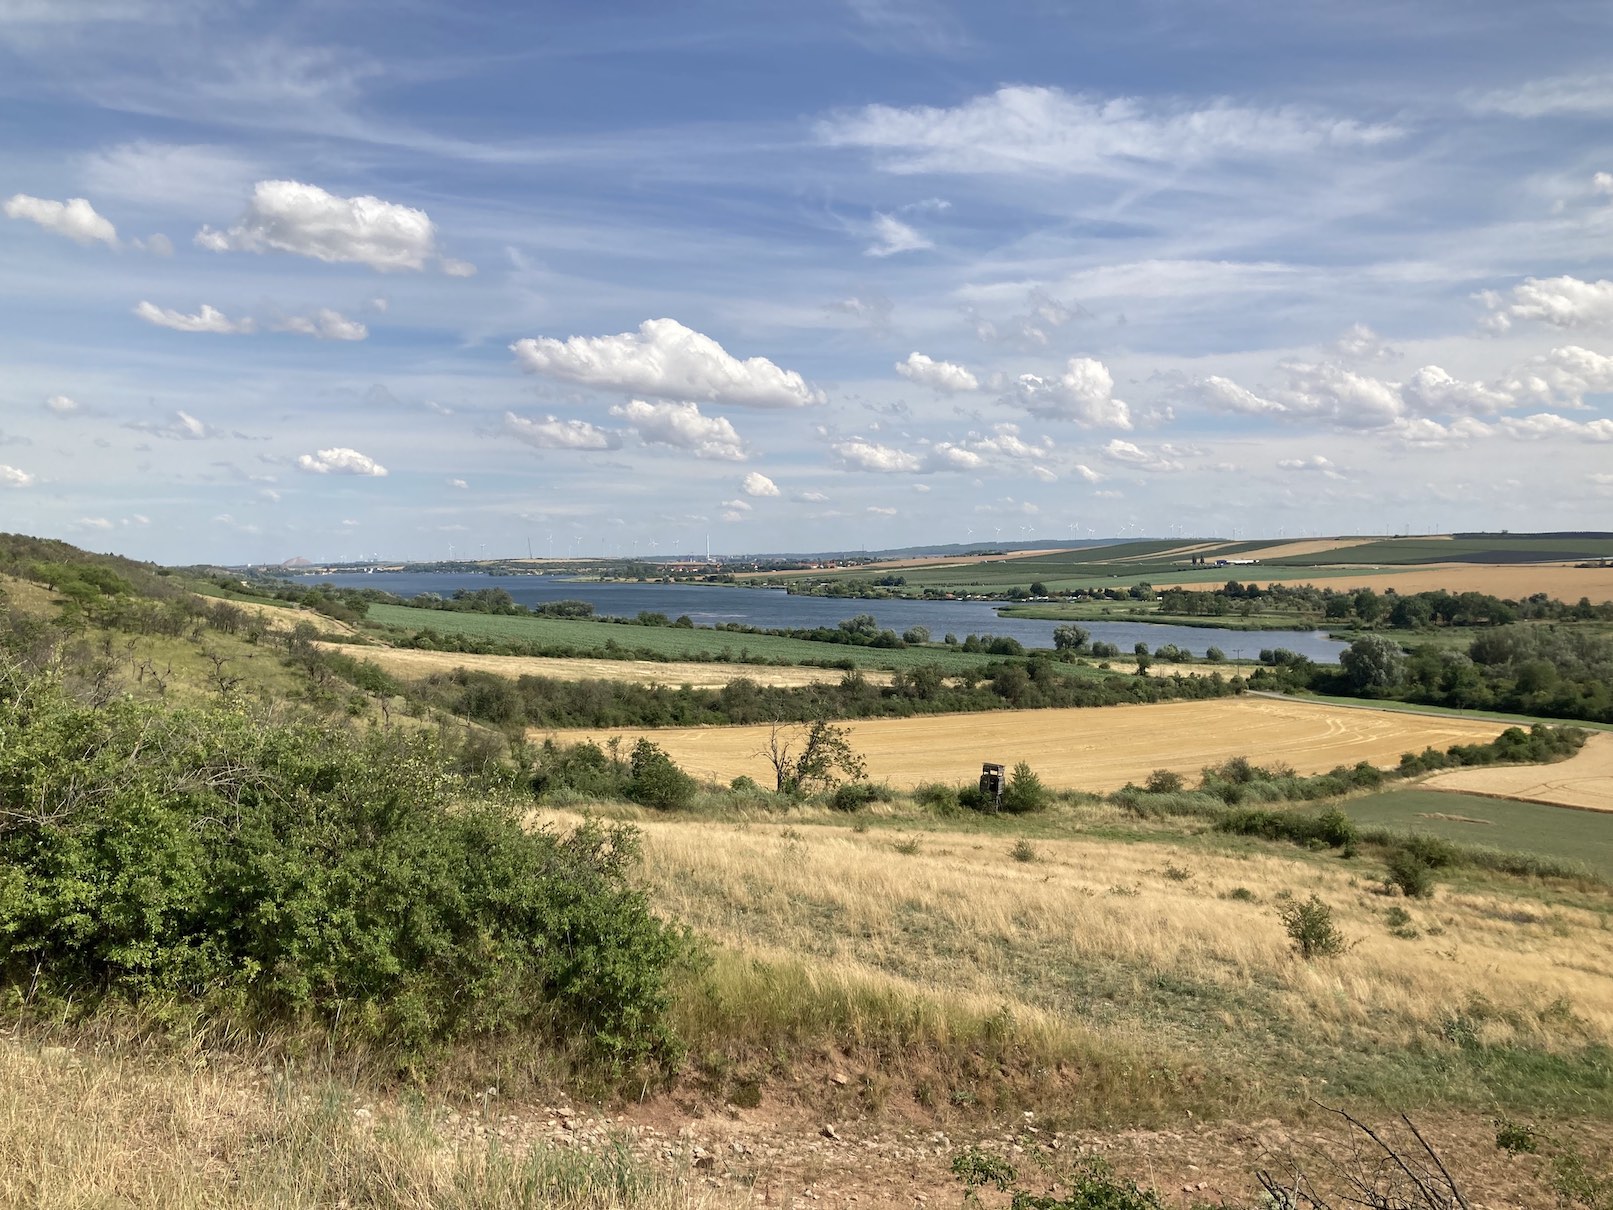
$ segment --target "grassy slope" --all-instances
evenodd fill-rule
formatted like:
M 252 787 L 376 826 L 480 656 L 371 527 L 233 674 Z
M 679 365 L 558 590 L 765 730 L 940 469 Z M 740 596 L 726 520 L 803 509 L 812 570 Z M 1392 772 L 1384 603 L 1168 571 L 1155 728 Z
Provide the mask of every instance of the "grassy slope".
M 1444 791 L 1406 789 L 1349 800 L 1344 807 L 1359 823 L 1430 833 L 1458 842 L 1539 854 L 1582 863 L 1613 879 L 1613 815 Z M 1465 817 L 1461 819 L 1435 818 L 1440 815 Z

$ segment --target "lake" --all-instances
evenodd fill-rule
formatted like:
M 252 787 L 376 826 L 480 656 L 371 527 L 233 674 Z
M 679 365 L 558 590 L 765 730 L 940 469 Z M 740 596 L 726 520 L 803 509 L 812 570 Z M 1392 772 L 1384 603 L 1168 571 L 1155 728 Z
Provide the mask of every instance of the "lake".
M 970 633 L 1013 637 L 1028 647 L 1052 648 L 1056 621 L 998 616 L 993 603 L 968 601 L 867 600 L 790 595 L 781 590 L 710 585 L 579 581 L 557 576 L 505 576 L 457 573 L 382 572 L 306 577 L 310 582 L 357 588 L 373 588 L 406 598 L 430 591 L 449 598 L 458 589 L 504 588 L 516 602 L 528 606 L 566 599 L 589 601 L 601 616 L 634 616 L 641 612 L 658 612 L 673 618 L 686 613 L 698 626 L 735 622 L 766 629 L 829 627 L 857 614 L 873 614 L 879 626 L 901 633 L 914 626 L 925 626 L 937 642 L 950 632 L 960 640 Z M 1097 641 L 1110 642 L 1129 655 L 1139 640 L 1153 649 L 1170 643 L 1201 657 L 1210 646 L 1218 646 L 1230 658 L 1255 658 L 1262 648 L 1285 648 L 1320 662 L 1334 662 L 1345 645 L 1322 632 L 1239 630 L 1096 621 L 1079 623 Z

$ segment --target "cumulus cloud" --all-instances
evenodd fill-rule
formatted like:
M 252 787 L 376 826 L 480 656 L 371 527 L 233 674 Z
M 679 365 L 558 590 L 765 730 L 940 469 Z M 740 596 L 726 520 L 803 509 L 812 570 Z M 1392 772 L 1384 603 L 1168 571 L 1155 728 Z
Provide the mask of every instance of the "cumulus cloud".
M 1100 482 L 1104 479 L 1103 475 L 1084 464 L 1075 464 L 1073 470 L 1082 480 L 1088 483 L 1095 483 Z
M 1056 378 L 1045 378 L 1031 374 L 1020 375 L 1015 385 L 1013 399 L 1029 413 L 1043 418 L 1070 421 L 1084 427 L 1108 427 L 1128 430 L 1132 427 L 1129 405 L 1113 396 L 1113 377 L 1103 362 L 1090 358 L 1070 358 L 1064 373 Z
M 1399 352 L 1388 345 L 1375 331 L 1365 324 L 1357 322 L 1350 327 L 1333 346 L 1337 353 L 1348 360 L 1361 361 L 1394 361 L 1400 356 Z
M 1200 397 L 1207 405 L 1216 410 L 1256 415 L 1263 414 L 1279 414 L 1287 410 L 1282 403 L 1255 394 L 1234 381 L 1221 376 L 1212 375 L 1197 381 L 1195 386 Z
M 36 482 L 35 476 L 22 470 L 6 464 L 0 464 L 0 486 L 15 488 L 23 488 L 31 486 Z
M 69 415 L 81 411 L 81 405 L 73 399 L 63 394 L 48 396 L 45 402 L 46 409 L 58 415 Z
M 1613 196 L 1613 173 L 1603 172 L 1596 172 L 1592 179 L 1592 186 L 1593 192 L 1605 196 Z
M 1103 175 L 1131 176 L 1140 162 L 1167 165 L 1176 170 L 1232 158 L 1275 157 L 1378 144 L 1399 137 L 1400 129 L 1327 116 L 1292 107 L 1256 108 L 1220 101 L 1198 107 L 1132 98 L 1107 98 L 1068 93 L 1056 87 L 1008 86 L 951 108 L 874 105 L 826 119 L 817 125 L 817 138 L 828 146 L 861 148 L 881 155 L 881 167 L 896 173 Z
M 1556 436 L 1566 436 L 1597 443 L 1613 442 L 1613 420 L 1604 418 L 1583 422 L 1579 422 L 1552 413 L 1539 413 L 1519 418 L 1503 417 L 1496 426 L 1506 435 L 1520 439 L 1537 439 Z
M 621 446 L 621 438 L 619 434 L 579 420 L 560 420 L 551 414 L 540 421 L 533 421 L 506 411 L 503 424 L 503 432 L 535 448 L 546 449 L 599 450 L 616 449 Z
M 879 506 L 869 505 L 865 511 L 872 515 L 886 518 L 898 515 L 899 510 L 893 507 Z
M 919 457 L 911 453 L 858 438 L 832 443 L 830 448 L 843 464 L 852 469 L 880 473 L 909 473 L 918 471 L 923 464 Z
M 763 357 L 736 360 L 715 340 L 670 318 L 646 320 L 637 331 L 597 337 L 574 337 L 564 340 L 546 337 L 520 339 L 511 347 L 524 369 L 531 373 L 587 386 L 652 396 L 761 408 L 795 408 L 824 402 L 824 393 L 809 386 L 798 372 L 785 370 Z
M 197 246 L 213 251 L 282 251 L 327 262 L 364 264 L 379 271 L 420 270 L 435 260 L 451 275 L 462 276 L 475 270 L 462 262 L 443 260 L 438 253 L 436 227 L 425 211 L 370 196 L 341 197 L 314 185 L 284 180 L 258 181 L 241 220 L 224 232 L 205 226 L 195 236 Z
M 29 221 L 84 246 L 99 242 L 115 248 L 119 245 L 115 225 L 98 213 L 85 198 L 73 198 L 63 202 L 17 193 L 3 204 L 4 215 L 12 219 Z
M 934 247 L 933 242 L 906 223 L 888 214 L 876 213 L 872 225 L 873 242 L 865 250 L 865 255 L 878 258 L 883 258 L 905 252 L 926 250 Z
M 917 384 L 948 394 L 978 390 L 979 386 L 977 376 L 961 365 L 945 361 L 936 361 L 925 355 L 915 351 L 904 361 L 896 363 L 895 368 L 898 373 Z
M 743 442 L 727 418 L 703 416 L 695 403 L 651 402 L 634 400 L 625 405 L 612 406 L 610 414 L 626 423 L 642 441 L 687 450 L 702 459 L 742 461 L 746 458 Z
M 274 330 L 308 335 L 320 340 L 355 341 L 365 340 L 369 333 L 366 325 L 359 321 L 348 319 L 333 309 L 321 308 L 306 316 L 292 316 L 272 324 Z
M 985 465 L 985 459 L 978 453 L 963 446 L 948 442 L 941 442 L 931 448 L 925 460 L 925 468 L 934 471 L 969 471 L 979 469 Z
M 196 313 L 190 314 L 171 309 L 161 308 L 148 301 L 141 301 L 133 310 L 134 314 L 148 323 L 187 333 L 244 334 L 255 331 L 255 322 L 248 317 L 235 322 L 210 305 L 204 303 Z
M 1613 281 L 1603 280 L 1588 282 L 1567 275 L 1548 279 L 1529 278 L 1513 288 L 1509 297 L 1494 291 L 1483 291 L 1479 296 L 1490 312 L 1483 321 L 1483 326 L 1493 332 L 1506 332 L 1517 320 L 1532 320 L 1567 329 L 1601 326 L 1613 321 Z
M 800 502 L 817 504 L 828 503 L 829 497 L 825 494 L 818 491 L 803 491 L 793 498 Z
M 469 485 L 466 480 L 459 478 L 451 478 L 445 481 L 448 486 L 457 490 L 467 490 Z
M 978 452 L 1017 460 L 1046 458 L 1053 452 L 1052 438 L 1044 437 L 1036 444 L 1027 443 L 1020 435 L 1019 426 L 1012 424 L 1000 424 L 994 427 L 992 436 L 970 437 L 970 447 Z
M 775 482 L 768 477 L 757 472 L 749 472 L 742 481 L 741 489 L 744 494 L 751 497 L 778 497 L 781 493 Z
M 315 454 L 303 454 L 297 460 L 298 468 L 308 473 L 321 474 L 340 474 L 358 476 L 383 477 L 388 474 L 388 470 L 369 457 L 353 449 L 343 446 L 320 450 Z
M 1402 397 L 1409 410 L 1418 415 L 1478 415 L 1498 413 L 1516 405 L 1515 401 L 1509 394 L 1481 383 L 1457 380 L 1439 366 L 1430 365 L 1419 368 L 1402 387 Z

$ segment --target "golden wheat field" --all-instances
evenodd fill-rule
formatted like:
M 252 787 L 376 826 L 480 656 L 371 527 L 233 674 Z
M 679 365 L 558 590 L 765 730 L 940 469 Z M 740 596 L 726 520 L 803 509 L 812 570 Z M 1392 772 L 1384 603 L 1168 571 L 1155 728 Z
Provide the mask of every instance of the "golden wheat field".
M 321 645 L 375 663 L 387 671 L 406 678 L 416 678 L 460 668 L 488 672 L 511 678 L 528 675 L 566 680 L 597 679 L 649 685 L 688 686 L 699 688 L 721 688 L 740 676 L 766 686 L 795 687 L 819 683 L 837 683 L 846 674 L 840 669 L 754 665 L 737 666 L 710 662 L 671 662 L 492 655 L 378 647 L 356 650 L 347 646 Z M 862 674 L 869 683 L 889 684 L 891 673 L 868 669 Z
M 1613 568 L 1580 568 L 1567 564 L 1441 564 L 1404 569 L 1385 567 L 1361 567 L 1359 578 L 1339 575 L 1331 568 L 1314 582 L 1319 587 L 1343 588 L 1370 587 L 1379 592 L 1391 587 L 1401 594 L 1430 591 L 1479 592 L 1517 601 L 1542 591 L 1555 599 L 1571 603 L 1587 596 L 1594 604 L 1613 600 Z M 1188 589 L 1212 589 L 1222 587 L 1228 578 L 1269 586 L 1257 568 L 1222 569 L 1254 573 L 1253 577 L 1227 576 L 1177 585 Z M 1305 581 L 1290 578 L 1286 583 L 1297 584 Z
M 1285 763 L 1304 774 L 1363 761 L 1392 766 L 1402 752 L 1494 738 L 1505 724 L 1476 720 L 1347 708 L 1267 698 L 1245 697 L 1210 701 L 1083 709 L 1027 710 L 849 722 L 851 744 L 867 761 L 869 778 L 903 788 L 926 782 L 973 783 L 984 760 L 1009 764 L 1026 760 L 1049 786 L 1104 792 L 1144 778 L 1155 768 L 1195 775 L 1204 766 L 1242 755 L 1262 765 Z M 764 726 L 566 731 L 552 733 L 563 741 L 631 739 L 648 734 L 691 774 L 723 783 L 743 774 L 771 786 L 771 769 L 765 756 L 771 728 Z
M 1578 808 L 1613 812 L 1613 734 L 1602 733 L 1592 736 L 1578 754 L 1564 762 L 1554 764 L 1463 769 L 1437 774 L 1423 783 L 1423 788 L 1503 796 Z

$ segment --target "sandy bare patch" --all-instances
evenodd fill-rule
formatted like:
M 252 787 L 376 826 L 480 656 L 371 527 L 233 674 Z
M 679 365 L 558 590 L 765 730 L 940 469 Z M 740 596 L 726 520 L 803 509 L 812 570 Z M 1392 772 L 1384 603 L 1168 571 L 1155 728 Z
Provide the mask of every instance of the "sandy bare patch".
M 1578 808 L 1613 812 L 1613 734 L 1601 733 L 1592 736 L 1577 755 L 1564 762 L 1548 765 L 1461 769 L 1435 775 L 1422 783 L 1423 788 L 1503 796 Z
M 1050 786 L 1110 791 L 1159 767 L 1194 776 L 1204 767 L 1242 754 L 1264 766 L 1284 762 L 1306 775 L 1361 761 L 1391 766 L 1403 752 L 1494 738 L 1505 724 L 1438 716 L 1345 709 L 1310 703 L 1247 697 L 1213 701 L 1102 708 L 994 712 L 849 722 L 852 744 L 866 759 L 870 778 L 906 788 L 928 781 L 975 782 L 983 761 L 1028 762 Z M 768 726 L 568 731 L 555 733 L 563 741 L 649 735 L 690 773 L 724 783 L 742 774 L 771 785 L 770 767 L 761 754 L 770 739 Z
M 1475 591 L 1517 601 L 1542 591 L 1554 599 L 1571 603 L 1587 596 L 1594 604 L 1613 600 L 1613 568 L 1578 568 L 1566 563 L 1544 564 L 1441 564 L 1402 569 L 1387 567 L 1364 567 L 1351 570 L 1359 572 L 1359 577 L 1331 575 L 1320 569 L 1315 585 L 1339 590 L 1368 586 L 1379 592 L 1392 586 L 1399 594 L 1443 590 L 1454 592 Z M 1224 573 L 1256 571 L 1255 576 L 1225 574 L 1217 578 L 1173 586 L 1191 589 L 1212 589 L 1221 587 L 1231 577 L 1246 583 L 1268 585 L 1273 582 L 1262 577 L 1255 568 L 1220 569 Z M 1295 584 L 1307 581 L 1290 579 L 1282 582 Z
M 335 650 L 373 662 L 395 675 L 413 678 L 462 668 L 493 673 L 513 679 L 526 675 L 566 680 L 593 679 L 702 688 L 721 688 L 734 679 L 746 678 L 765 686 L 794 687 L 822 683 L 838 683 L 845 673 L 837 669 L 743 665 L 727 663 L 632 661 L 579 658 L 555 658 L 428 651 L 398 648 L 331 646 Z M 870 683 L 889 684 L 891 673 L 865 669 L 863 675 Z

